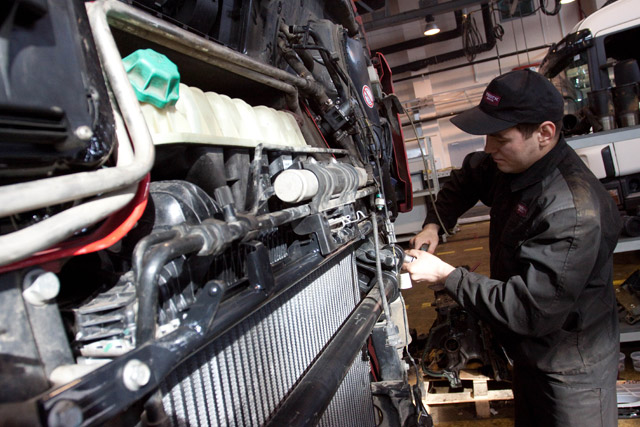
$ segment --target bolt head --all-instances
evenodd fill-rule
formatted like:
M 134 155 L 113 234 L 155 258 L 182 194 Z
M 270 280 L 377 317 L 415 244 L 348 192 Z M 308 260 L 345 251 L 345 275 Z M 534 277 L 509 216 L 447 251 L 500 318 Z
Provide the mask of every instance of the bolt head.
M 60 283 L 58 277 L 53 273 L 38 268 L 28 272 L 24 278 L 24 288 L 23 295 L 26 301 L 33 305 L 42 306 L 46 304 L 58 295 L 60 288 Z
M 123 378 L 123 382 L 126 388 L 132 391 L 136 391 L 145 386 L 149 383 L 151 376 L 151 372 L 148 366 L 143 362 L 136 359 L 131 359 L 124 367 L 122 376 Z
M 93 132 L 91 128 L 88 126 L 84 125 L 77 128 L 76 128 L 75 132 L 74 132 L 76 136 L 77 137 L 82 140 L 89 140 L 93 136 Z

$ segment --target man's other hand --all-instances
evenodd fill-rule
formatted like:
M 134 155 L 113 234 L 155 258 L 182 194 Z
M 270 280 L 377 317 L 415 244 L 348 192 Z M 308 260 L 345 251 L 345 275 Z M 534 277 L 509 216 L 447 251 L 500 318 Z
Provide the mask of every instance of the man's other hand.
M 414 249 L 406 250 L 406 254 L 416 258 L 412 262 L 404 263 L 403 267 L 411 276 L 412 281 L 419 282 L 421 281 L 426 282 L 434 289 L 433 285 L 439 285 L 436 287 L 441 288 L 449 275 L 455 268 L 437 257 L 427 252 Z
M 427 251 L 432 254 L 434 253 L 439 241 L 439 237 L 438 233 L 440 228 L 440 226 L 436 224 L 427 224 L 422 231 L 412 238 L 409 242 L 413 249 L 421 249 L 423 245 L 428 247 Z

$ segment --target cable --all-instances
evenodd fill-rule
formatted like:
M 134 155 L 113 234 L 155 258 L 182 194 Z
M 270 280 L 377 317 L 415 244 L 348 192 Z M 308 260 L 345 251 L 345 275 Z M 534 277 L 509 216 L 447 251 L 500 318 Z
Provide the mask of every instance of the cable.
M 433 195 L 433 188 L 428 176 L 428 172 L 429 168 L 428 166 L 426 153 L 424 153 L 423 148 L 419 142 L 420 138 L 414 123 L 409 113 L 405 109 L 405 113 L 409 120 L 412 128 L 416 137 L 425 168 L 425 172 L 427 173 L 427 178 L 428 194 L 431 201 L 432 205 L 440 226 L 445 236 L 451 236 L 444 224 L 440 216 L 435 203 L 436 201 Z M 437 180 L 437 172 L 433 171 L 436 176 Z
M 493 34 L 496 39 L 500 41 L 503 39 L 505 32 L 504 28 L 500 24 L 496 24 L 493 29 Z M 502 75 L 502 70 L 501 65 L 500 54 L 498 44 L 496 41 L 495 45 L 497 61 L 498 61 L 499 74 Z M 499 9 L 492 7 L 492 14 L 493 16 L 497 10 L 499 13 Z M 495 23 L 497 21 L 494 15 L 493 19 Z
M 545 14 L 550 16 L 554 16 L 558 14 L 561 8 L 561 5 L 560 0 L 555 0 L 555 4 L 554 9 L 550 11 L 546 9 L 546 0 L 540 0 L 540 4 L 539 9 Z
M 409 351 L 407 335 L 409 330 L 407 317 L 406 306 L 403 299 L 402 301 L 405 308 L 403 314 L 403 318 L 405 337 L 404 336 L 405 343 L 404 350 L 415 371 L 417 392 L 413 387 L 412 392 L 415 402 L 416 409 L 418 412 L 418 421 L 424 413 L 428 418 L 429 416 L 428 412 L 422 403 L 421 394 L 421 388 L 423 383 L 418 366 Z M 396 249 L 404 254 L 404 251 L 394 245 L 393 249 L 394 257 L 396 254 Z M 396 265 L 396 274 L 399 274 L 399 265 Z M 400 293 L 400 298 L 403 297 Z
M 469 14 L 463 16 L 462 28 L 463 36 L 462 34 L 463 50 L 468 61 L 471 62 L 475 59 L 478 49 L 482 42 L 482 40 L 475 21 L 470 12 Z

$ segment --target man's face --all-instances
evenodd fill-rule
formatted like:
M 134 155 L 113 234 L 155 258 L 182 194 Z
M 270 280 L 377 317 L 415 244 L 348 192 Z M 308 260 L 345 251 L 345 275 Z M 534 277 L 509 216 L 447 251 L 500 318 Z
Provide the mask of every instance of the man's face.
M 492 156 L 499 170 L 505 173 L 519 173 L 525 171 L 539 159 L 543 156 L 538 143 L 538 131 L 535 131 L 530 137 L 525 139 L 521 133 L 514 127 L 502 131 L 494 134 L 487 135 L 484 151 Z

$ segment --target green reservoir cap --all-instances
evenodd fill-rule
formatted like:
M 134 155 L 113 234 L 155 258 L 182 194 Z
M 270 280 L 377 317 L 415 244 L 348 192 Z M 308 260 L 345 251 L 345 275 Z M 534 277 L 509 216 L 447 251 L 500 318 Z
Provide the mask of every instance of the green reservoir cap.
M 139 101 L 149 103 L 159 108 L 174 104 L 179 99 L 179 90 L 180 76 L 177 66 L 164 55 L 157 52 L 151 49 L 139 49 L 122 60 L 130 82 Z

